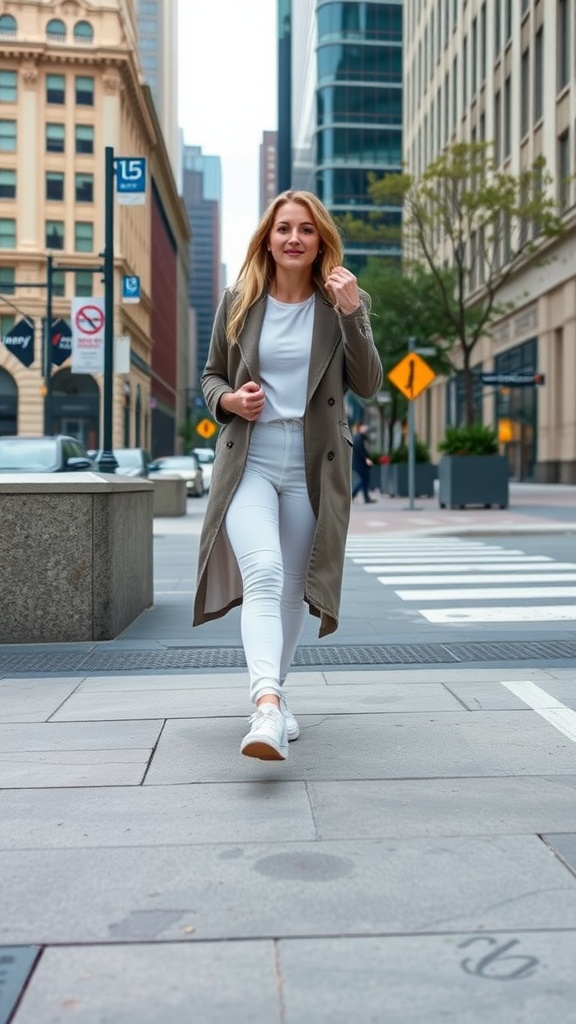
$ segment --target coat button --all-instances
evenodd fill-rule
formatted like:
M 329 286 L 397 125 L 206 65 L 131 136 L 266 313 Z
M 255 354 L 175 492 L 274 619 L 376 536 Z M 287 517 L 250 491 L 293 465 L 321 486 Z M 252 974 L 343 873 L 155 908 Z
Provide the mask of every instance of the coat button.
M 226 447 L 229 448 L 233 447 L 234 442 L 229 440 L 226 444 Z
M 329 406 L 333 406 L 335 403 L 335 399 L 332 397 L 331 396 L 328 400 L 328 404 Z
M 331 452 L 328 452 L 327 457 L 329 461 L 333 460 L 335 456 L 333 451 L 329 451 Z

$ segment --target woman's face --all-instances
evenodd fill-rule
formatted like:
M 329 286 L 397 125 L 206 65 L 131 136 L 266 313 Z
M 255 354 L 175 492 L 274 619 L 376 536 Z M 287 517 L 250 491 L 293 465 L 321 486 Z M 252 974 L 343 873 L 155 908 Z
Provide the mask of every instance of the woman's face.
M 320 236 L 308 207 L 298 202 L 288 201 L 278 208 L 268 241 L 269 248 L 277 266 L 290 271 L 298 271 L 309 270 L 317 256 L 321 242 Z

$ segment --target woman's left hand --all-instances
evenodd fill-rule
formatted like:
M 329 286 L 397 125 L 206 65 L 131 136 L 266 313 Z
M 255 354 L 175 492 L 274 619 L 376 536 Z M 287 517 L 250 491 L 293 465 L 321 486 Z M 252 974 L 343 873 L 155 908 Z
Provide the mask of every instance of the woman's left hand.
M 326 288 L 334 302 L 335 305 L 340 312 L 345 315 L 355 312 L 360 307 L 360 295 L 356 278 L 350 271 L 343 267 L 336 267 L 329 275 L 325 283 Z

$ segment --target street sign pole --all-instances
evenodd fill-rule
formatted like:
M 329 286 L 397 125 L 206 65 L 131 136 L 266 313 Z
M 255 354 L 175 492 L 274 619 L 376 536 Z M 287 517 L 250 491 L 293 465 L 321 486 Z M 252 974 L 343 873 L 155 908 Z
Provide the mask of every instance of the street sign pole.
M 113 388 L 114 356 L 114 149 L 108 145 L 105 149 L 105 239 L 104 262 L 104 289 L 105 293 L 104 306 L 105 321 L 104 326 L 104 388 L 102 444 L 97 468 L 104 473 L 114 473 L 118 464 L 113 452 Z
M 51 385 L 52 355 L 51 334 L 53 295 L 53 255 L 47 255 L 47 278 L 46 285 L 47 289 L 46 322 L 43 343 L 44 396 L 44 404 L 43 431 L 45 436 L 52 435 L 52 394 Z
M 415 494 L 415 430 L 414 407 L 414 399 L 409 397 L 408 406 L 408 493 L 409 503 L 406 510 L 418 510 L 414 504 Z M 408 350 L 409 354 L 415 353 L 416 345 L 416 340 L 413 336 L 408 339 Z

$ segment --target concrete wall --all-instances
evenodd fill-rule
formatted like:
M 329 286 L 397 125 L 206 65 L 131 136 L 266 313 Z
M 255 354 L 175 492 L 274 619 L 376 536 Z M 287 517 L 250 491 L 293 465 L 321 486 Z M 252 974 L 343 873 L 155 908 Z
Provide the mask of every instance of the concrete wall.
M 1 575 L 0 598 L 0 643 L 80 642 L 113 639 L 153 602 L 152 515 L 153 485 L 148 482 L 94 473 L 67 473 L 51 475 L 7 475 L 0 477 L 0 557 Z

